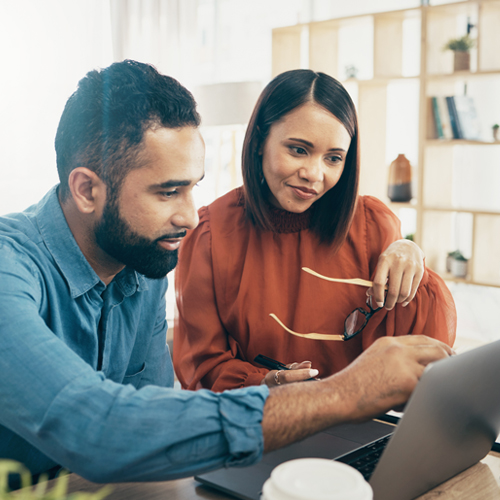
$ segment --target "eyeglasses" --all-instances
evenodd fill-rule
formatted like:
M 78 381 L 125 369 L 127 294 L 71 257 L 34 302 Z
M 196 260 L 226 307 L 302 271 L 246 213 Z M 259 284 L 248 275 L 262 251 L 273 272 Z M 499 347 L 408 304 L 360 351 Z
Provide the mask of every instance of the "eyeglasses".
M 366 301 L 369 311 L 362 308 L 357 308 L 349 314 L 344 323 L 344 335 L 335 334 L 313 333 L 298 333 L 288 328 L 275 314 L 271 313 L 270 316 L 283 328 L 288 332 L 293 335 L 304 338 L 315 340 L 342 341 L 349 340 L 361 332 L 366 326 L 371 317 L 383 307 L 374 308 L 372 304 L 372 296 L 369 296 Z
M 366 301 L 369 311 L 368 311 L 361 307 L 357 308 L 346 317 L 344 324 L 344 336 L 343 340 L 349 340 L 361 332 L 366 326 L 371 318 L 375 313 L 383 308 L 383 306 L 374 308 L 372 302 L 372 296 L 368 296 Z
M 285 326 L 281 320 L 273 313 L 269 315 L 283 328 L 291 334 L 300 337 L 315 340 L 344 341 L 351 339 L 362 331 L 366 326 L 371 317 L 383 307 L 374 308 L 372 304 L 372 296 L 369 296 L 366 302 L 369 312 L 362 308 L 356 308 L 346 319 L 344 323 L 344 335 L 335 334 L 313 333 L 297 333 Z M 373 287 L 373 282 L 358 278 L 350 279 L 341 279 L 324 276 L 306 267 L 302 267 L 303 270 L 317 277 L 328 281 L 369 287 Z M 385 288 L 387 290 L 387 284 Z

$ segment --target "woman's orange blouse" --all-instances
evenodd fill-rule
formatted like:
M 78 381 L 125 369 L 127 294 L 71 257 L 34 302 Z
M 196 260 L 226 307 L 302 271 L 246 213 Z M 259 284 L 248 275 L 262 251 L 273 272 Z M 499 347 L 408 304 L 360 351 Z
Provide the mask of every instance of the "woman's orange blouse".
M 288 333 L 269 316 L 274 312 L 287 327 L 297 332 L 343 334 L 344 320 L 354 309 L 364 306 L 366 301 L 366 288 L 355 285 L 327 282 L 301 270 L 305 266 L 329 277 L 373 279 L 379 255 L 393 242 L 401 238 L 399 220 L 381 201 L 372 197 L 359 197 L 353 221 L 346 241 L 336 254 L 326 245 L 318 243 L 317 237 L 308 229 L 310 213 L 295 214 L 273 208 L 273 232 L 256 229 L 245 216 L 242 188 L 238 188 L 199 210 L 200 222 L 197 228 L 189 233 L 182 245 L 175 275 L 178 312 L 175 323 L 173 355 L 175 369 L 182 386 L 189 389 L 207 388 L 217 391 L 259 384 L 268 371 L 252 361 L 260 353 L 285 363 L 309 360 L 323 378 L 344 368 L 379 337 L 412 334 L 424 334 L 453 345 L 456 329 L 456 312 L 453 299 L 446 285 L 436 273 L 427 268 L 415 298 L 404 309 L 399 303 L 391 312 L 383 309 L 374 314 L 363 331 L 349 341 L 322 341 L 299 338 Z

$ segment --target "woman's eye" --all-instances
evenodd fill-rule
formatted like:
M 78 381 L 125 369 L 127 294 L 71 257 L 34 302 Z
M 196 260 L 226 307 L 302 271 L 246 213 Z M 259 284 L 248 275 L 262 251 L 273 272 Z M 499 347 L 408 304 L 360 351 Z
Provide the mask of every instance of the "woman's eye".
M 290 149 L 295 153 L 302 155 L 307 153 L 305 149 L 301 147 L 297 146 L 290 146 Z
M 337 163 L 342 162 L 342 157 L 338 156 L 333 156 L 328 158 L 331 163 Z

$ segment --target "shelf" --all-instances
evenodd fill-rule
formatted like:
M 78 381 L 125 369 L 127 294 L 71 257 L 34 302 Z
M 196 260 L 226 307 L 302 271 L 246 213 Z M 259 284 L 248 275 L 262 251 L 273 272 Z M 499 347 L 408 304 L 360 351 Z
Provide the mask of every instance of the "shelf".
M 500 211 L 490 211 L 478 209 L 464 208 L 450 207 L 428 206 L 422 206 L 422 210 L 426 211 L 445 212 L 467 213 L 481 215 L 496 216 L 500 216 Z
M 273 29 L 273 74 L 302 67 L 327 73 L 343 83 L 352 97 L 357 109 L 362 151 L 360 163 L 360 194 L 373 195 L 383 201 L 400 219 L 407 232 L 415 235 L 415 241 L 425 251 L 427 264 L 447 280 L 464 284 L 500 287 L 500 267 L 493 264 L 500 254 L 500 210 L 498 200 L 500 189 L 500 147 L 500 140 L 493 141 L 491 126 L 500 122 L 500 102 L 497 97 L 500 86 L 500 0 L 467 0 L 439 5 L 427 5 L 392 11 L 366 13 L 352 16 Z M 466 94 L 473 97 L 481 127 L 482 140 L 436 139 L 431 96 L 454 96 Z M 400 153 L 405 153 L 413 166 L 412 186 L 414 198 L 406 203 L 390 202 L 387 197 L 387 185 L 390 162 Z M 442 49 L 450 39 L 464 36 L 469 22 L 473 25 L 471 36 L 477 41 L 471 52 L 471 71 L 453 72 L 453 53 Z M 469 276 L 464 280 L 445 273 L 447 253 L 458 248 L 469 257 Z M 355 66 L 358 71 L 355 78 L 345 78 L 347 66 Z M 458 201 L 464 205 L 459 208 L 454 206 Z
M 418 208 L 417 204 L 415 200 L 413 200 L 409 202 L 393 202 L 389 201 L 387 204 L 391 209 L 394 208 L 398 209 L 405 208 L 416 209 Z
M 356 15 L 335 18 L 327 20 L 315 21 L 308 23 L 297 24 L 296 26 L 305 26 L 322 28 L 326 29 L 340 26 L 345 24 L 349 25 L 368 18 L 380 18 L 405 19 L 417 17 L 420 17 L 421 13 L 421 7 L 415 7 L 413 8 L 403 9 L 388 11 L 373 12 L 368 14 L 364 13 Z M 275 28 L 278 29 L 287 29 L 286 28 Z
M 425 143 L 428 146 L 466 146 L 470 145 L 479 146 L 500 146 L 500 141 L 483 141 L 475 140 L 455 139 L 449 140 L 451 139 L 427 139 Z
M 473 8 L 477 2 L 473 2 L 467 0 L 463 1 L 459 1 L 435 5 L 428 6 L 427 8 L 432 10 L 433 13 L 440 14 L 448 16 L 459 14 L 466 14 L 470 13 L 471 8 Z M 478 1 L 481 2 L 481 0 Z
M 447 271 L 446 273 L 441 273 L 442 278 L 446 281 L 457 283 L 469 284 L 473 283 L 470 277 L 462 278 L 456 277 Z
M 478 71 L 475 72 L 471 71 L 459 71 L 451 73 L 441 74 L 426 74 L 426 81 L 447 80 L 465 80 L 478 78 L 495 77 L 500 77 L 500 68 L 496 70 Z
M 407 76 L 403 76 L 394 74 L 393 76 L 376 77 L 368 79 L 357 79 L 355 78 L 343 79 L 338 80 L 343 84 L 354 83 L 358 85 L 366 85 L 364 86 L 372 85 L 374 86 L 387 84 L 396 81 L 417 81 L 420 79 L 419 75 Z
M 442 273 L 441 275 L 443 279 L 444 280 L 449 282 L 467 284 L 467 285 L 486 286 L 491 287 L 500 288 L 500 284 L 497 284 L 487 283 L 479 281 L 475 281 L 469 278 L 457 278 L 452 275 L 449 273 Z

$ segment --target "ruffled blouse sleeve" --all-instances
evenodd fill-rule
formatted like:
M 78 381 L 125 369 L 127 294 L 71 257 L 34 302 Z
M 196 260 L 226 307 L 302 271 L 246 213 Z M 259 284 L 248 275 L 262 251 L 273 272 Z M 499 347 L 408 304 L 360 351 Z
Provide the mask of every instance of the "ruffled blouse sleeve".
M 455 304 L 452 295 L 443 279 L 435 272 L 426 267 L 423 277 L 414 299 L 405 307 L 398 303 L 391 312 L 384 309 L 373 315 L 363 333 L 363 348 L 367 348 L 377 337 L 414 334 L 419 335 L 424 335 L 438 339 L 451 346 L 455 342 L 457 319 Z M 379 255 L 393 242 L 402 238 L 400 230 L 400 221 L 382 202 L 372 197 L 364 196 L 364 204 L 366 223 L 366 244 L 371 277 L 374 277 Z
M 175 274 L 176 299 L 177 303 L 177 315 L 175 320 L 173 356 L 174 368 L 183 388 L 193 390 L 201 388 L 209 388 L 215 391 L 221 391 L 229 387 L 234 388 L 260 384 L 268 370 L 257 367 L 242 359 L 243 351 L 236 340 L 227 330 L 221 320 L 218 305 L 212 256 L 212 236 L 209 207 L 204 207 L 199 211 L 200 221 L 198 227 L 189 233 L 183 241 Z

